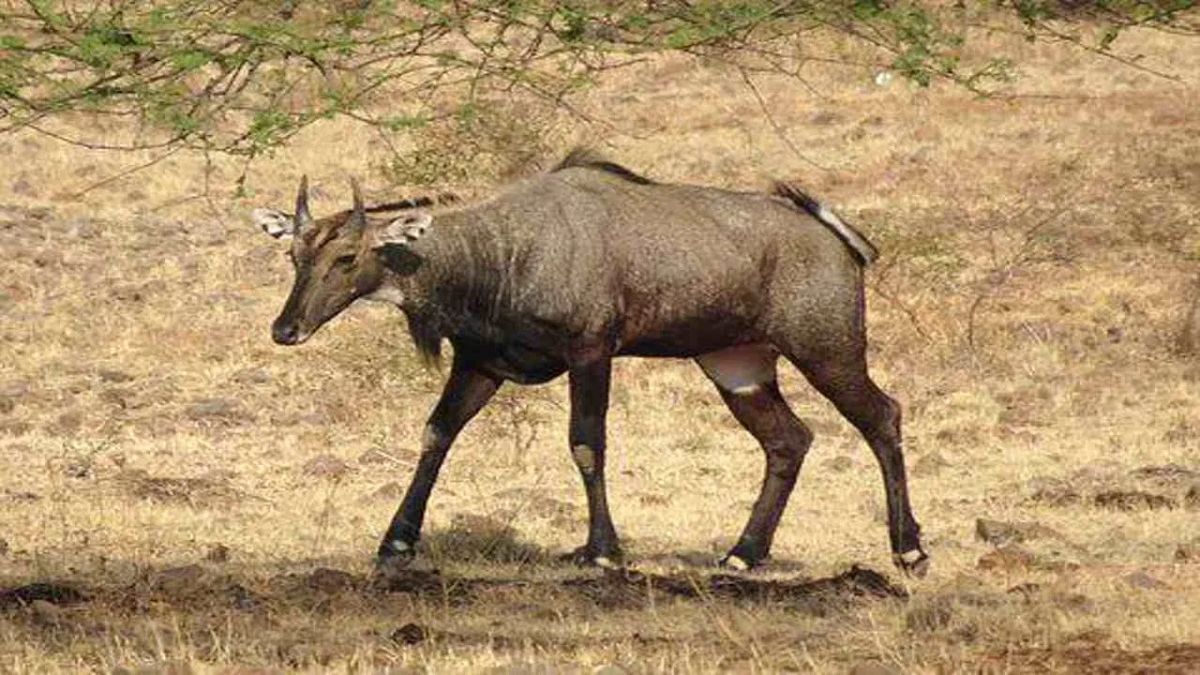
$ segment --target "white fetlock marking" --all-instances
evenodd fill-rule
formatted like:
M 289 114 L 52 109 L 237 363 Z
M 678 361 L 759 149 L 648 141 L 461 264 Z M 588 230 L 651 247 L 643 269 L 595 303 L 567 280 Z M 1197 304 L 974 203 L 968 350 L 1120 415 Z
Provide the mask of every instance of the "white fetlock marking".
M 605 569 L 615 569 L 619 566 L 615 562 L 606 556 L 597 556 L 593 561 L 596 566 Z
M 760 390 L 762 385 L 756 384 L 750 384 L 733 388 L 730 392 L 736 395 L 750 395 Z
M 911 565 L 916 563 L 923 559 L 926 555 L 919 549 L 915 549 L 910 551 L 896 555 L 897 559 L 906 565 Z
M 444 441 L 441 434 L 431 425 L 427 425 L 423 431 L 421 443 L 421 453 L 438 452 L 442 450 Z
M 594 451 L 587 445 L 580 444 L 572 447 L 572 455 L 575 462 L 582 473 L 589 475 L 595 471 L 596 455 Z
M 751 567 L 748 562 L 736 555 L 732 555 L 727 556 L 724 562 L 724 565 L 729 568 L 738 571 L 748 571 Z
M 401 540 L 397 539 L 389 541 L 389 546 L 395 553 L 406 553 L 412 551 L 412 546 Z

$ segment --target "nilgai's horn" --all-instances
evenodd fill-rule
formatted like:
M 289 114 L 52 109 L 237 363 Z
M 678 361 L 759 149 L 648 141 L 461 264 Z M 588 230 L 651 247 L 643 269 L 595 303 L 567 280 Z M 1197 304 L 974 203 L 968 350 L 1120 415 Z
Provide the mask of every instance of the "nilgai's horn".
M 311 223 L 312 220 L 308 205 L 308 185 L 307 176 L 303 175 L 301 179 L 297 196 L 294 218 L 294 223 L 296 227 L 297 231 Z
M 352 217 L 354 221 L 360 224 L 365 223 L 366 216 L 365 213 L 365 208 L 360 187 L 357 180 L 352 176 L 350 179 L 353 199 L 353 208 Z

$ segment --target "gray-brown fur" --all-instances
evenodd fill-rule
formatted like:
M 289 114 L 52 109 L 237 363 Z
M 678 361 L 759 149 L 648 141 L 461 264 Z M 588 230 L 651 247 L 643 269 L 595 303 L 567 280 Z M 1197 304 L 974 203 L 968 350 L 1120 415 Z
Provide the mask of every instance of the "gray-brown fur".
M 776 358 L 784 356 L 863 433 L 884 472 L 892 550 L 903 567 L 922 567 L 925 559 L 908 499 L 899 434 L 899 407 L 870 381 L 866 367 L 862 268 L 875 251 L 858 232 L 833 226 L 818 203 L 792 186 L 780 185 L 770 194 L 653 182 L 591 153 L 574 152 L 551 171 L 477 205 L 389 221 L 369 218 L 356 195 L 356 208 L 346 219 L 318 221 L 295 238 L 296 284 L 273 332 L 280 343 L 299 343 L 358 296 L 384 297 L 404 310 L 419 350 L 432 355 L 444 339 L 454 344 L 455 359 L 443 397 L 429 421 L 428 452 L 380 548 L 381 560 L 413 552 L 426 500 L 443 457 L 458 432 L 503 381 L 536 384 L 569 372 L 571 397 L 570 449 L 580 467 L 589 503 L 589 537 L 577 558 L 600 563 L 619 560 L 620 550 L 604 490 L 605 424 L 612 358 L 622 355 L 697 358 L 738 420 L 760 441 L 767 456 L 767 473 L 748 525 L 727 560 L 745 567 L 764 560 L 812 436 L 779 395 L 774 372 Z

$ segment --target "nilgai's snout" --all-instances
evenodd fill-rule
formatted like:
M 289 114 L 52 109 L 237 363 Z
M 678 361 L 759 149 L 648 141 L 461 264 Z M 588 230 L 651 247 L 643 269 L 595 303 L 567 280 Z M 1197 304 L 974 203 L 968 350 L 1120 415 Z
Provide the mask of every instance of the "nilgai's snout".
M 272 326 L 272 338 L 277 344 L 284 345 L 294 345 L 299 342 L 300 332 L 298 325 L 294 322 L 281 323 L 277 321 Z

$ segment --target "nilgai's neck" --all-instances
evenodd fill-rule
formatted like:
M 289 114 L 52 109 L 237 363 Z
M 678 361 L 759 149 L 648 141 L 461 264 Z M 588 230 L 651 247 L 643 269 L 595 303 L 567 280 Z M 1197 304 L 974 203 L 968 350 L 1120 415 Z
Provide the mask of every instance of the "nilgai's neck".
M 398 280 L 403 285 L 407 308 L 420 314 L 437 314 L 440 318 L 455 317 L 460 320 L 466 315 L 488 316 L 495 311 L 506 270 L 502 258 L 503 252 L 490 229 L 470 217 L 469 213 L 456 212 L 439 216 L 429 234 L 414 246 L 413 252 L 421 260 L 413 274 Z

